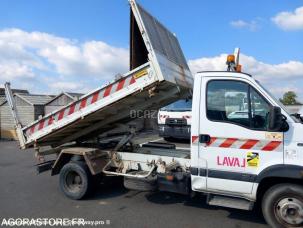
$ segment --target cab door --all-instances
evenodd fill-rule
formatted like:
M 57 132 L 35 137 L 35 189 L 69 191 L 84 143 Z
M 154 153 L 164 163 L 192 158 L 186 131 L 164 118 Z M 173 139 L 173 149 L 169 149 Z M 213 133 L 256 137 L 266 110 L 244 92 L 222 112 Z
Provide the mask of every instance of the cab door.
M 271 105 L 262 95 L 262 92 L 248 81 L 244 79 L 237 79 L 233 80 L 229 78 L 216 79 L 206 78 L 201 82 L 199 134 L 198 144 L 200 161 L 208 161 L 200 164 L 201 172 L 205 169 L 206 183 L 206 189 L 210 191 L 238 193 L 248 194 L 252 192 L 253 185 L 257 175 L 260 171 L 272 164 L 276 164 L 283 163 L 283 136 L 278 133 L 271 133 L 267 131 L 268 127 L 268 117 Z

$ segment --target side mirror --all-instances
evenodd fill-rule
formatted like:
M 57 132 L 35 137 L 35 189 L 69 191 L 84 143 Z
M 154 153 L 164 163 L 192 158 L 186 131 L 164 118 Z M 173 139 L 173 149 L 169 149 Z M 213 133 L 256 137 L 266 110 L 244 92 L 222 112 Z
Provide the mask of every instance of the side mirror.
M 270 131 L 277 131 L 277 132 L 281 131 L 283 132 L 288 131 L 289 127 L 285 117 L 281 112 L 281 108 L 280 107 L 272 106 L 269 115 L 269 123 L 268 127 Z

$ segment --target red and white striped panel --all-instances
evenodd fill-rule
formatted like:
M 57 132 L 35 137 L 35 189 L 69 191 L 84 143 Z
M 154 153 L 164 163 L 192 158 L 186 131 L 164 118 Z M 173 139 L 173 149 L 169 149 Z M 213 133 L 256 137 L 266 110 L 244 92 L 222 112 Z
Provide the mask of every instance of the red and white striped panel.
M 211 137 L 211 138 L 210 142 L 205 145 L 209 147 L 231 148 L 240 149 L 251 150 L 272 151 L 282 151 L 283 149 L 283 145 L 282 141 L 259 140 L 249 139 L 228 138 L 223 138 Z M 198 138 L 200 137 L 196 136 L 192 136 L 192 142 L 193 144 L 197 144 L 199 140 Z
M 74 102 L 68 106 L 49 116 L 47 116 L 36 123 L 30 126 L 26 129 L 25 130 L 26 136 L 29 136 L 36 132 L 41 130 L 57 122 L 74 113 L 79 111 L 84 108 L 95 103 L 96 102 L 109 96 L 116 92 L 120 91 L 122 89 L 135 83 L 136 81 L 134 77 L 135 76 L 130 76 L 126 78 L 124 78 L 97 91 L 87 97 L 82 98 L 78 101 Z

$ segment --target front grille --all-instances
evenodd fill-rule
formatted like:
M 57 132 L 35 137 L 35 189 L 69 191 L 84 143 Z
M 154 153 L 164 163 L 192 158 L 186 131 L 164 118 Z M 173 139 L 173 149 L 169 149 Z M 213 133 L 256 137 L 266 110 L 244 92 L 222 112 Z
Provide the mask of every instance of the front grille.
M 167 118 L 165 124 L 170 125 L 180 126 L 187 125 L 187 120 L 182 118 Z

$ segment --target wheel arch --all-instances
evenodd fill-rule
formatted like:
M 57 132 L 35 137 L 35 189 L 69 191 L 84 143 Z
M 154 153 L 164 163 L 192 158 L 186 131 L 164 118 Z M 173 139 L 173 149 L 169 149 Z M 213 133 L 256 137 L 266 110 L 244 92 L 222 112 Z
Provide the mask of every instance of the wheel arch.
M 263 196 L 266 191 L 271 187 L 277 184 L 286 183 L 291 183 L 296 184 L 303 185 L 303 168 L 302 166 L 292 165 L 282 164 L 280 165 L 276 165 L 268 167 L 261 172 L 256 178 L 256 183 L 258 183 L 257 194 L 257 200 L 260 200 Z
M 64 165 L 74 159 L 77 160 L 82 160 L 85 162 L 89 169 L 92 175 L 96 175 L 101 173 L 103 169 L 104 166 L 108 163 L 109 159 L 109 157 L 107 153 L 94 148 L 86 148 L 75 147 L 71 148 L 68 148 L 61 151 L 52 168 L 51 175 L 55 175 L 59 174 Z
M 69 163 L 73 156 L 75 156 L 74 154 L 64 153 L 61 152 L 57 159 L 56 160 L 52 168 L 51 172 L 51 176 L 58 175 L 65 164 Z

